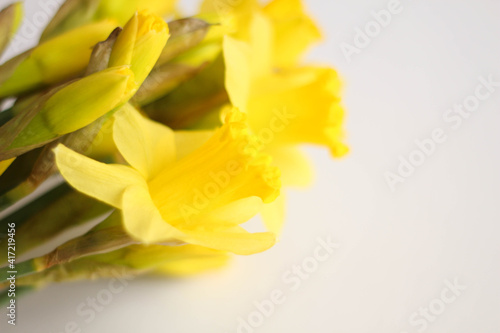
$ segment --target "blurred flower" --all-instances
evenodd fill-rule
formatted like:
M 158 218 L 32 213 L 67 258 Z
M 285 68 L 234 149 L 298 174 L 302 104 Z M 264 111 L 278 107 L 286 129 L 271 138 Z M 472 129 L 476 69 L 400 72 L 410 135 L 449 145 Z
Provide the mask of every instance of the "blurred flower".
M 274 0 L 263 8 L 263 13 L 270 21 L 274 31 L 273 37 L 274 41 L 273 54 L 273 65 L 281 67 L 292 66 L 296 64 L 304 54 L 305 51 L 321 39 L 321 32 L 312 19 L 306 14 L 301 0 Z
M 284 186 L 304 186 L 310 182 L 312 174 L 307 160 L 298 149 L 299 144 L 314 144 L 328 147 L 333 156 L 340 157 L 347 153 L 348 149 L 343 142 L 343 124 L 344 112 L 340 102 L 340 80 L 336 72 L 328 67 L 301 65 L 298 62 L 308 48 L 321 38 L 319 30 L 314 23 L 307 15 L 300 0 L 274 0 L 262 8 L 256 0 L 244 0 L 224 10 L 217 6 L 217 0 L 205 0 L 202 10 L 206 12 L 217 12 L 228 33 L 224 38 L 223 47 L 225 66 L 225 85 L 231 104 L 247 113 L 249 125 L 258 138 L 262 148 L 273 157 L 273 161 L 282 171 Z M 284 217 L 284 197 L 280 198 L 264 208 L 262 215 L 269 230 L 279 232 L 282 226 Z
M 258 133 L 262 128 L 269 127 L 272 119 L 279 108 L 285 111 L 291 122 L 281 130 L 275 132 L 272 144 L 291 144 L 310 143 L 328 146 L 334 156 L 342 156 L 348 150 L 342 142 L 343 110 L 340 104 L 340 81 L 335 71 L 327 67 L 307 66 L 298 66 L 293 63 L 308 45 L 306 42 L 315 41 L 315 30 L 311 28 L 312 21 L 305 19 L 298 1 L 285 2 L 281 0 L 277 0 L 270 3 L 266 9 L 273 15 L 267 14 L 266 10 L 254 11 L 249 23 L 247 40 L 241 40 L 226 36 L 224 42 L 224 55 L 226 66 L 226 87 L 232 104 L 248 113 L 251 129 Z M 293 31 L 287 32 L 287 23 L 279 19 L 280 9 L 284 13 L 296 14 L 296 20 L 291 15 L 291 21 L 305 22 L 309 29 L 304 29 L 302 38 L 296 44 Z M 283 52 L 283 50 L 295 50 L 288 52 Z
M 254 37 L 258 38 L 263 41 L 272 40 L 274 45 L 266 45 L 273 48 L 257 50 L 262 53 L 270 52 L 274 66 L 294 66 L 306 50 L 321 39 L 321 32 L 312 19 L 306 14 L 301 0 L 274 0 L 263 6 L 256 0 L 244 0 L 222 3 L 218 0 L 205 0 L 201 7 L 201 16 L 216 21 L 220 21 L 228 34 L 235 38 L 247 41 Z M 272 29 L 265 34 L 263 30 L 257 30 L 252 22 L 257 14 L 265 17 Z
M 131 166 L 103 164 L 78 154 L 61 145 L 55 149 L 57 167 L 65 179 L 78 190 L 122 210 L 124 227 L 130 235 L 146 244 L 165 242 L 175 240 L 239 254 L 250 254 L 266 250 L 274 244 L 275 236 L 271 233 L 249 233 L 239 226 L 258 213 L 264 203 L 272 202 L 279 194 L 279 171 L 269 166 L 269 158 L 257 152 L 252 146 L 253 137 L 249 134 L 243 115 L 237 111 L 229 112 L 225 119 L 225 124 L 207 140 L 207 132 L 184 132 L 176 134 L 167 127 L 143 118 L 135 109 L 128 105 L 115 114 L 113 136 L 119 151 Z

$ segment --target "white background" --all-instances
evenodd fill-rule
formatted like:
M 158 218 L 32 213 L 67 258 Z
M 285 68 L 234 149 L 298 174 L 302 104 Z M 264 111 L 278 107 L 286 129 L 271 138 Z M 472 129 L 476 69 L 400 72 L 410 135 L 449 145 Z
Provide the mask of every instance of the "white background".
M 308 0 L 307 7 L 325 31 L 326 40 L 309 55 L 309 59 L 332 65 L 344 76 L 348 137 L 352 152 L 346 159 L 333 161 L 323 149 L 307 149 L 316 166 L 316 181 L 310 189 L 289 192 L 287 225 L 278 245 L 263 254 L 237 258 L 227 269 L 185 279 L 142 278 L 133 281 L 89 323 L 76 314 L 76 308 L 90 296 L 94 297 L 108 285 L 106 281 L 56 285 L 18 300 L 18 326 L 14 329 L 7 327 L 5 315 L 0 321 L 1 331 L 63 333 L 67 322 L 75 321 L 83 332 L 103 333 L 114 332 L 201 332 L 214 333 L 237 332 L 238 317 L 246 319 L 256 308 L 253 302 L 267 300 L 273 290 L 280 289 L 287 298 L 254 332 L 381 333 L 417 332 L 422 325 L 410 325 L 411 314 L 431 305 L 437 306 L 446 282 L 456 279 L 467 288 L 427 325 L 425 332 L 500 333 L 500 158 L 500 87 L 456 130 L 442 119 L 447 110 L 473 94 L 481 76 L 500 80 L 500 2 L 496 0 L 401 0 L 402 11 L 348 63 L 339 47 L 342 42 L 353 44 L 357 27 L 362 28 L 373 19 L 370 13 L 387 7 L 389 1 L 367 0 Z M 384 178 L 385 172 L 397 172 L 400 154 L 406 158 L 417 148 L 414 141 L 429 138 L 436 127 L 442 129 L 447 137 L 413 174 L 391 191 Z M 329 236 L 341 246 L 293 292 L 281 276 L 312 255 L 318 244 L 317 238 Z M 27 18 L 40 10 L 37 1 L 27 1 Z

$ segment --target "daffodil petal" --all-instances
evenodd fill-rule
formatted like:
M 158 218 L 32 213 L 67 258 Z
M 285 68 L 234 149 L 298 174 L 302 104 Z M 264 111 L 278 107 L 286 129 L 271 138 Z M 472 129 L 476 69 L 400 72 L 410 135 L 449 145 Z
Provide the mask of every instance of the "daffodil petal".
M 219 226 L 223 226 L 227 228 L 235 226 L 246 222 L 259 213 L 264 205 L 261 198 L 254 196 L 234 201 L 202 216 L 203 220 L 202 223 L 212 225 L 215 229 Z
M 155 269 L 155 273 L 177 276 L 184 276 L 196 274 L 215 269 L 225 266 L 230 261 L 230 254 L 220 251 L 213 251 L 213 255 L 209 253 L 206 255 L 192 255 L 191 257 L 181 258 L 177 260 L 173 260 L 161 265 Z M 186 245 L 185 247 L 190 245 Z
M 131 236 L 138 239 L 147 244 L 157 243 L 174 239 L 184 239 L 185 235 L 180 231 L 167 223 L 162 217 L 153 202 L 149 193 L 146 183 L 142 185 L 128 187 L 123 196 L 122 208 L 123 212 L 123 219 L 124 227 Z
M 136 41 L 138 25 L 138 17 L 136 12 L 124 27 L 117 38 L 110 56 L 108 65 L 109 67 L 127 65 L 131 65 L 133 51 Z
M 273 164 L 281 170 L 281 179 L 284 186 L 306 187 L 312 182 L 313 172 L 311 164 L 307 157 L 300 149 L 294 146 L 278 146 L 270 148 L 267 152 L 273 157 Z
M 285 67 L 295 64 L 310 46 L 321 39 L 321 33 L 319 29 L 312 19 L 306 14 L 301 0 L 273 0 L 264 8 L 264 12 L 273 22 L 275 41 L 274 60 L 276 65 Z
M 272 71 L 272 55 L 274 51 L 273 48 L 273 29 L 270 20 L 265 16 L 260 13 L 256 12 L 253 18 L 250 26 L 251 42 L 252 55 L 251 58 L 251 72 L 254 77 L 258 77 L 263 76 Z
M 127 104 L 114 114 L 115 120 L 113 128 L 113 137 L 116 145 L 121 153 L 128 163 L 141 173 L 145 179 L 149 179 L 155 176 L 176 158 L 176 153 L 174 132 L 167 127 L 143 117 L 133 106 Z
M 137 34 L 138 34 L 131 62 L 131 70 L 135 73 L 137 82 L 141 84 L 150 73 L 162 52 L 170 36 L 167 23 L 159 16 L 148 14 L 147 10 L 138 13 L 139 23 Z
M 344 114 L 340 94 L 340 79 L 338 75 L 332 68 L 308 66 L 288 69 L 274 74 L 272 78 L 268 78 L 259 82 L 259 86 L 255 88 L 247 106 L 248 110 L 248 120 L 251 127 L 257 134 L 264 128 L 268 128 L 277 122 L 281 126 L 275 131 L 272 143 L 273 145 L 286 144 L 291 145 L 305 143 L 321 145 L 329 147 L 334 156 L 341 156 L 346 150 L 343 140 Z
M 251 79 L 252 75 L 250 68 L 249 52 L 250 52 L 249 46 L 245 43 L 237 40 L 226 35 L 223 42 L 223 50 L 226 68 L 225 86 L 228 92 L 232 105 L 240 109 L 241 111 L 246 112 L 251 86 Z
M 202 216 L 221 207 L 238 200 L 258 195 L 265 202 L 271 202 L 278 196 L 281 185 L 279 169 L 270 166 L 272 157 L 258 153 L 256 138 L 251 135 L 245 122 L 245 115 L 235 110 L 226 116 L 226 123 L 201 147 L 191 154 L 179 160 L 148 183 L 152 198 L 165 220 L 181 229 L 184 224 L 192 226 L 194 221 L 199 221 Z
M 203 230 L 195 231 L 189 231 L 190 243 L 199 245 L 214 249 L 227 251 L 241 255 L 248 255 L 258 253 L 267 250 L 275 244 L 276 240 L 275 234 L 268 232 L 254 233 L 250 233 L 238 226 L 222 231 L 207 231 Z
M 132 185 L 144 183 L 144 181 L 140 174 L 131 168 L 123 165 L 113 165 L 101 163 L 84 156 L 60 144 L 54 150 L 57 166 L 62 175 L 68 182 L 71 185 L 79 191 L 117 208 L 122 208 L 122 197 L 126 188 Z

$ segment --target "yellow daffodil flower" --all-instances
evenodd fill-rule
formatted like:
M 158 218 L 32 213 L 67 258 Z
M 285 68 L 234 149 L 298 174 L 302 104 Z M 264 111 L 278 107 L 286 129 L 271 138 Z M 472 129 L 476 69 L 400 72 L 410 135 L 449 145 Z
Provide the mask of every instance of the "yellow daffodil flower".
M 248 42 L 242 41 L 226 36 L 224 42 L 224 55 L 226 66 L 226 87 L 232 104 L 248 113 L 251 128 L 257 133 L 263 129 L 271 127 L 271 123 L 279 114 L 285 119 L 283 129 L 276 128 L 273 132 L 272 144 L 293 144 L 308 143 L 328 146 L 334 156 L 341 156 L 346 153 L 346 148 L 342 141 L 343 109 L 340 105 L 340 80 L 334 69 L 314 66 L 290 67 L 277 67 L 272 58 L 273 50 L 277 48 L 272 40 L 273 32 L 273 25 L 269 18 L 260 13 L 255 13 L 250 26 L 250 38 Z
M 105 40 L 117 25 L 114 21 L 106 20 L 100 22 L 91 24 L 75 29 L 39 45 L 29 52 L 29 54 L 15 69 L 12 75 L 4 82 L 0 86 L 0 98 L 22 94 L 34 89 L 37 89 L 49 85 L 56 84 L 75 77 L 81 74 L 85 69 L 89 61 L 93 47 L 99 42 Z M 7 67 L 17 63 L 18 59 L 14 58 L 1 66 Z
M 254 132 L 267 130 L 278 114 L 289 118 L 282 130 L 273 130 L 272 145 L 285 145 L 305 143 L 324 145 L 329 147 L 334 156 L 342 156 L 348 150 L 342 142 L 343 109 L 340 105 L 340 79 L 333 69 L 316 66 L 297 66 L 298 61 L 306 49 L 321 38 L 319 30 L 310 17 L 305 13 L 301 0 L 273 0 L 262 8 L 256 0 L 243 0 L 223 7 L 217 0 L 205 0 L 202 6 L 202 13 L 217 13 L 222 21 L 232 20 L 235 25 L 235 31 L 226 36 L 223 43 L 226 72 L 226 87 L 232 104 L 248 114 L 250 125 Z
M 250 254 L 266 250 L 275 243 L 274 233 L 249 233 L 239 226 L 258 213 L 264 203 L 272 202 L 279 194 L 280 183 L 278 169 L 269 166 L 270 158 L 257 152 L 252 143 L 254 139 L 250 134 L 243 114 L 237 111 L 228 112 L 224 124 L 206 142 L 207 132 L 189 134 L 184 132 L 176 134 L 168 128 L 143 117 L 129 104 L 114 115 L 115 119 L 113 132 L 114 140 L 121 154 L 131 166 L 103 164 L 83 156 L 61 145 L 55 149 L 56 163 L 63 177 L 77 190 L 122 210 L 124 228 L 133 237 L 146 244 L 168 242 L 174 240 L 240 254 Z

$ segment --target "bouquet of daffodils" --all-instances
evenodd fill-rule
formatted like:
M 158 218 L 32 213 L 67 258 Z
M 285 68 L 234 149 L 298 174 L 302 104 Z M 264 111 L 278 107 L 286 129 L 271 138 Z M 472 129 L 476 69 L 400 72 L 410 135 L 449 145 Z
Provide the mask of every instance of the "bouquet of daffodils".
M 118 274 L 189 274 L 224 265 L 231 254 L 248 255 L 261 252 L 273 246 L 283 225 L 286 187 L 307 185 L 311 176 L 308 162 L 298 148 L 304 144 L 324 145 L 336 158 L 348 151 L 343 142 L 343 111 L 340 101 L 340 80 L 334 69 L 301 63 L 302 54 L 321 37 L 318 28 L 306 13 L 300 0 L 274 0 L 263 6 L 256 0 L 205 0 L 197 16 L 182 18 L 173 0 L 67 0 L 46 27 L 37 46 L 4 62 L 0 67 L 0 217 L 0 290 L 8 290 L 14 275 L 17 288 L 29 289 L 57 281 L 108 277 Z M 15 3 L 0 11 L 0 53 L 6 49 L 22 19 L 22 5 Z M 260 213 L 263 231 L 252 233 L 239 226 Z

